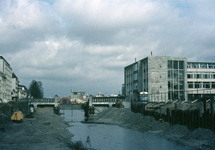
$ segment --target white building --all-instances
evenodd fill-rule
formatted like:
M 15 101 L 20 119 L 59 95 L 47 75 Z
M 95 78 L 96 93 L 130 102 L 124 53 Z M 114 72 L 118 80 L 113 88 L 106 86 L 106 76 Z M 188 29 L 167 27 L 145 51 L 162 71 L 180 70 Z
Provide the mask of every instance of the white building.
M 23 99 L 28 98 L 29 94 L 28 95 L 29 92 L 27 88 L 25 87 L 27 86 L 22 85 L 18 85 L 18 95 L 19 99 Z
M 170 101 L 179 100 L 186 100 L 190 101 L 195 100 L 201 100 L 204 98 L 210 99 L 215 97 L 215 62 L 187 62 L 187 58 L 183 57 L 174 57 L 158 56 L 154 57 L 150 56 L 140 60 L 133 63 L 129 65 L 124 68 L 124 81 L 123 90 L 127 100 L 140 101 L 140 92 L 148 93 L 148 100 L 152 102 L 162 101 L 164 102 L 170 100 Z
M 207 98 L 210 99 L 210 97 L 214 96 L 215 92 L 215 62 L 187 62 L 187 77 L 188 89 L 188 93 L 189 99 L 193 100 L 198 99 L 202 99 L 204 95 L 207 95 Z
M 70 95 L 71 97 L 71 101 L 75 101 L 84 100 L 85 96 L 85 92 L 75 92 L 71 91 Z
M 13 72 L 12 77 L 12 90 L 11 94 L 12 96 L 12 100 L 17 101 L 18 99 L 18 91 L 19 93 L 18 87 L 19 83 L 18 78 Z
M 6 79 L 7 79 L 5 75 L 5 74 L 0 71 L 0 100 L 6 99 Z
M 12 100 L 11 91 L 12 93 L 12 68 L 11 68 L 9 63 L 2 57 L 4 56 L 0 56 L 0 75 L 1 73 L 0 77 L 1 81 L 0 82 L 0 98 L 3 99 Z

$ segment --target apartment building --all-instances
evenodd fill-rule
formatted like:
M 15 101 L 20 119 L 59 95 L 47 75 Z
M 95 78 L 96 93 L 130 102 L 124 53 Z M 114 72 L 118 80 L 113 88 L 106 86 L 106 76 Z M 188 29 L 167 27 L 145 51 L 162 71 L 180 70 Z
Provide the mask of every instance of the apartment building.
M 12 96 L 12 100 L 17 101 L 18 100 L 18 96 L 19 88 L 18 90 L 19 81 L 17 76 L 13 73 L 12 74 L 12 90 L 11 94 Z
M 11 100 L 12 98 L 11 94 L 12 90 L 12 68 L 11 68 L 9 63 L 5 60 L 3 56 L 0 56 L 0 98 L 3 99 Z
M 70 95 L 71 97 L 71 101 L 73 101 L 84 100 L 85 92 L 75 92 L 71 91 Z
M 19 99 L 24 99 L 29 97 L 30 95 L 29 96 L 29 91 L 26 87 L 25 85 L 18 85 L 18 95 Z
M 0 100 L 6 99 L 6 79 L 7 79 L 4 73 L 0 71 Z

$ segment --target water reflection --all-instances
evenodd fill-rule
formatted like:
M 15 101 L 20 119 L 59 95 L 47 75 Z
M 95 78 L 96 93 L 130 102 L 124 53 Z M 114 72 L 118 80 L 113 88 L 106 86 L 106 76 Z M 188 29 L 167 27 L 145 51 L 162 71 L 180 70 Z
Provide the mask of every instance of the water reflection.
M 135 130 L 122 128 L 118 126 L 114 125 L 94 124 L 84 124 L 80 122 L 84 120 L 85 119 L 83 110 L 64 110 L 64 116 L 66 121 L 69 122 L 72 126 L 67 129 L 76 136 L 72 137 L 72 141 L 77 141 L 81 140 L 83 143 L 87 143 L 87 139 L 90 140 L 90 143 L 93 149 L 94 148 L 104 150 L 110 150 L 108 149 L 119 150 L 129 150 L 133 149 L 154 150 L 160 149 L 158 150 L 182 150 L 180 149 L 190 150 L 189 148 L 178 145 L 174 143 L 153 135 L 149 133 L 143 133 Z

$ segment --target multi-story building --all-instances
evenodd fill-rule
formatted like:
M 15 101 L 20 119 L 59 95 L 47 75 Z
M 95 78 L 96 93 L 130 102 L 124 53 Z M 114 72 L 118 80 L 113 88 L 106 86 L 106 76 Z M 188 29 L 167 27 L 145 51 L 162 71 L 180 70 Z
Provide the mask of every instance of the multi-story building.
M 1 100 L 6 99 L 6 79 L 7 79 L 5 75 L 5 74 L 0 71 L 0 101 L 3 101 Z
M 18 87 L 19 83 L 18 78 L 13 72 L 12 75 L 12 90 L 11 94 L 12 96 L 12 100 L 17 101 L 18 99 L 18 91 L 19 93 Z
M 140 92 L 148 93 L 148 101 L 160 101 L 175 100 L 179 99 L 183 100 L 188 98 L 186 93 L 187 89 L 187 75 L 186 77 L 187 69 L 186 70 L 187 63 L 187 59 L 184 57 L 174 57 L 158 56 L 154 57 L 150 56 L 138 61 L 137 62 L 135 58 L 135 62 L 124 68 L 124 81 L 125 95 L 127 100 L 133 100 L 138 101 L 140 98 Z
M 12 68 L 11 68 L 9 63 L 5 60 L 3 56 L 0 56 L 0 70 L 1 74 L 0 72 L 1 76 L 0 74 L 1 78 L 0 76 L 1 80 L 0 82 L 1 84 L 0 91 L 0 95 L 1 99 L 4 99 L 11 100 L 12 98 L 11 94 L 12 90 Z
M 25 87 L 27 86 L 22 85 L 18 85 L 18 91 L 19 89 L 18 95 L 19 99 L 23 99 L 28 98 L 29 94 L 29 92 L 27 88 Z
M 70 95 L 71 97 L 71 101 L 75 101 L 84 100 L 85 92 L 75 92 L 71 91 Z
M 180 100 L 200 100 L 205 97 L 209 99 L 214 97 L 215 93 L 215 62 L 187 62 L 187 59 L 184 57 L 173 57 L 159 56 L 153 57 L 151 56 L 135 62 L 129 65 L 124 68 L 124 93 L 127 100 L 133 100 L 140 101 L 140 93 L 147 93 L 148 101 L 157 101 Z
M 189 99 L 193 100 L 195 99 L 199 99 L 203 98 L 203 95 L 208 95 L 208 99 L 210 99 L 211 96 L 215 94 L 215 62 L 188 62 L 187 65 L 187 77 L 188 89 L 188 93 Z

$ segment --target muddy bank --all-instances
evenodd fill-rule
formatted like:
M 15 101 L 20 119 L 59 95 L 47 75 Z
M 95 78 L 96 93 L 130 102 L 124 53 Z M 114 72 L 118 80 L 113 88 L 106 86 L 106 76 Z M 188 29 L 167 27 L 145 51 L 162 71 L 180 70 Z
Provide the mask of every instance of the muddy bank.
M 63 117 L 53 114 L 53 108 L 47 109 L 40 108 L 34 115 L 33 114 L 34 118 L 24 118 L 24 121 L 21 123 L 16 123 L 11 121 L 8 114 L 5 114 L 1 112 L 1 123 L 3 128 L 0 132 L 0 149 L 4 150 L 15 150 L 19 149 L 26 150 L 30 150 L 28 149 L 35 150 L 44 149 L 51 150 L 55 149 L 56 150 L 65 150 L 69 149 L 71 150 L 70 146 L 75 144 L 71 142 L 71 137 L 74 135 L 68 131 L 67 128 L 69 125 L 65 122 Z
M 182 144 L 195 149 L 211 149 L 215 148 L 214 143 L 215 145 L 215 137 L 214 133 L 210 130 L 206 129 L 199 129 L 191 130 L 186 127 L 187 126 L 177 125 L 171 125 L 167 122 L 162 123 L 149 116 L 143 116 L 143 115 L 139 113 L 134 113 L 130 111 L 132 110 L 126 109 L 110 108 L 105 110 L 101 113 L 91 118 L 90 119 L 94 121 L 96 123 L 103 123 L 119 125 L 120 126 L 126 128 L 134 129 L 143 132 L 147 132 L 160 136 L 161 138 L 165 138 L 171 141 L 178 142 L 176 143 Z

